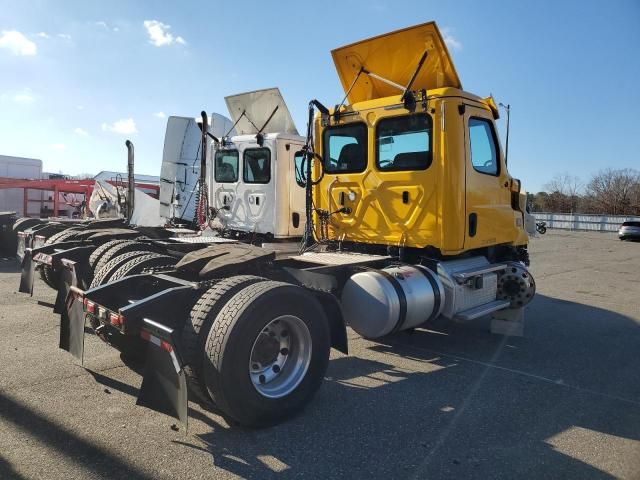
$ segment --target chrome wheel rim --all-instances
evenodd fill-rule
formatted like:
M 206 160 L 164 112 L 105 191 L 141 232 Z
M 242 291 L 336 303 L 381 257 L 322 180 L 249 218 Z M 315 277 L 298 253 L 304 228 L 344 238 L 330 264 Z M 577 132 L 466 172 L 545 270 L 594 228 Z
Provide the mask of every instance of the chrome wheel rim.
M 312 346 L 311 334 L 307 326 L 300 318 L 290 315 L 284 315 L 274 319 L 265 326 L 254 341 L 251 351 L 249 363 L 249 375 L 254 386 L 258 393 L 267 398 L 281 398 L 291 393 L 300 383 L 304 379 L 311 360 Z

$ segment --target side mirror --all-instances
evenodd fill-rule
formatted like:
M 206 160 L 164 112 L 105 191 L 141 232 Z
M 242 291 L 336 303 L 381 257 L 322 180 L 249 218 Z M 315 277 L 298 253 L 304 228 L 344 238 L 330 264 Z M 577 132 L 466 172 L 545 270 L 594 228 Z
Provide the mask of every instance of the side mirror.
M 295 178 L 297 185 L 303 188 L 306 186 L 306 156 L 304 151 L 297 151 L 294 156 L 294 162 Z

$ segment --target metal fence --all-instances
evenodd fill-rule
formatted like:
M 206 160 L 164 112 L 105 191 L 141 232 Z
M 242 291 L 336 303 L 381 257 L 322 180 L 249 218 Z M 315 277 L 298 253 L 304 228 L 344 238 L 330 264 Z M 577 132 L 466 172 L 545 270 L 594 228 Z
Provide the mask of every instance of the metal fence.
M 574 230 L 609 232 L 617 232 L 621 224 L 625 221 L 640 221 L 640 217 L 628 216 L 604 215 L 582 214 L 561 213 L 531 212 L 537 221 L 542 221 L 546 222 L 546 226 L 553 229 Z

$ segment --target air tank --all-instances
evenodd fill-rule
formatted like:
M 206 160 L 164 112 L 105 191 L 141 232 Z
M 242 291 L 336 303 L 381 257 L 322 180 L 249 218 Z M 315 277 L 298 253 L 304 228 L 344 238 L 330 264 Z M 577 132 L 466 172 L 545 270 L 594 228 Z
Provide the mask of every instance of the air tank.
M 348 279 L 343 289 L 341 300 L 344 317 L 348 324 L 362 337 L 374 339 L 391 333 L 416 327 L 436 318 L 441 313 L 444 303 L 444 288 L 437 274 L 422 265 L 402 265 L 389 267 L 379 270 L 368 270 L 356 273 Z

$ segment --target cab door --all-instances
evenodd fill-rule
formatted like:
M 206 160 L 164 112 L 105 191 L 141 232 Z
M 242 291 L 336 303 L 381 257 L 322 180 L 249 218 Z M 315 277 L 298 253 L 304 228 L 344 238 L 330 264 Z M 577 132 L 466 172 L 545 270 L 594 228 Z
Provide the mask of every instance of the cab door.
M 488 109 L 465 105 L 464 123 L 466 150 L 466 220 L 467 224 L 464 248 L 469 249 L 512 242 L 516 236 L 514 214 L 511 204 L 510 184 L 511 180 L 505 166 L 492 114 Z
M 238 190 L 238 201 L 242 203 L 237 222 L 247 231 L 261 233 L 274 233 L 275 190 L 274 185 L 275 178 L 273 173 L 275 160 L 272 147 L 276 143 L 272 140 L 266 140 L 263 146 L 249 145 L 242 149 L 242 181 Z
M 240 156 L 237 149 L 233 148 L 231 149 L 220 149 L 215 151 L 213 168 L 214 172 L 214 207 L 218 212 L 218 218 L 222 221 L 224 225 L 230 227 L 234 217 L 237 213 L 238 204 L 237 201 L 237 192 L 239 178 Z

